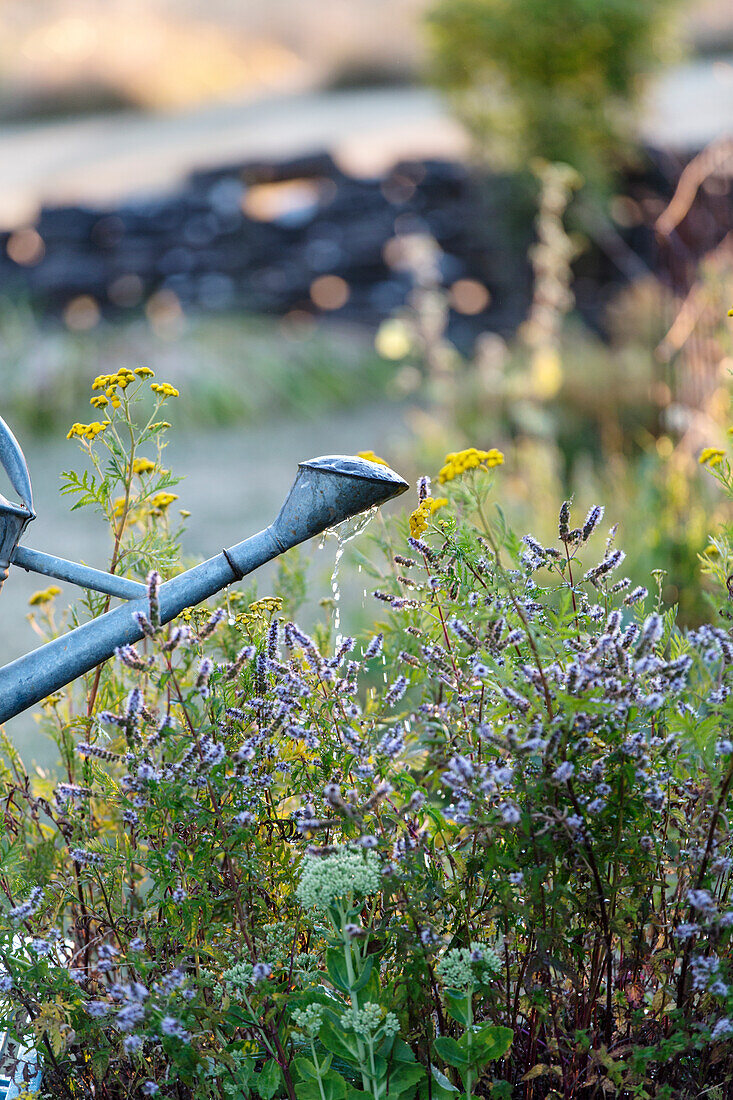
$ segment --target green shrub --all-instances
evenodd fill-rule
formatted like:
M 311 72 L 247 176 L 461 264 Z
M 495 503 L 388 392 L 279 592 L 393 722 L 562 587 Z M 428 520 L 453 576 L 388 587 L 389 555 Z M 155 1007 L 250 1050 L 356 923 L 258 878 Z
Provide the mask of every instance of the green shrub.
M 470 450 L 449 455 L 437 479 L 446 497 L 434 497 L 422 478 L 413 515 L 386 527 L 372 565 L 383 619 L 364 640 L 309 636 L 290 620 L 281 595 L 246 606 L 234 598 L 160 628 L 157 613 L 158 573 L 150 573 L 147 639 L 45 707 L 63 754 L 60 776 L 29 779 L 10 743 L 3 775 L 1 977 L 2 1004 L 18 1037 L 39 1042 L 46 1069 L 45 1094 L 56 1097 L 296 1098 L 300 1100 L 448 1100 L 452 1097 L 669 1097 L 729 1086 L 733 1072 L 729 811 L 733 778 L 730 685 L 733 656 L 727 591 L 711 623 L 684 635 L 656 597 L 623 576 L 623 555 L 597 506 L 575 527 L 568 501 L 560 506 L 556 546 L 512 534 L 492 500 L 501 452 Z M 112 514 L 120 547 L 161 525 L 129 458 L 120 464 L 117 447 L 127 431 L 146 384 L 135 380 L 120 391 L 118 375 L 108 386 L 121 400 L 102 433 L 76 432 L 89 453 L 110 447 L 106 492 L 131 487 Z M 710 568 L 726 585 L 733 548 L 724 532 Z M 733 481 L 722 452 L 703 455 L 731 493 Z
M 455 96 L 459 110 L 482 147 L 511 166 L 525 165 L 532 156 L 570 164 L 593 183 L 606 182 L 626 151 L 633 132 L 632 117 L 642 85 L 660 59 L 665 38 L 662 32 L 674 5 L 668 0 L 564 0 L 563 4 L 543 0 L 438 0 L 429 11 L 428 28 L 432 47 L 436 80 Z

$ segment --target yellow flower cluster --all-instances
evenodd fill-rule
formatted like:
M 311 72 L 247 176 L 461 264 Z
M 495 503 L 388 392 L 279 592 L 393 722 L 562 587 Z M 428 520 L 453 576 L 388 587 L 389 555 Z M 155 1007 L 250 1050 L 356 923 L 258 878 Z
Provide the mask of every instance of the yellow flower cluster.
M 133 462 L 133 473 L 139 475 L 153 471 L 155 468 L 155 463 L 150 459 L 143 457 L 138 457 Z
M 426 528 L 430 517 L 440 508 L 447 504 L 447 498 L 436 498 L 426 497 L 415 511 L 413 511 L 409 518 L 410 531 L 412 538 L 418 538 Z
M 445 463 L 438 475 L 438 480 L 441 484 L 452 480 L 466 471 L 478 468 L 488 469 L 504 464 L 504 454 L 495 448 L 485 451 L 477 449 L 473 447 L 456 453 L 450 453 L 446 456 Z
M 177 494 L 161 491 L 151 497 L 149 502 L 152 507 L 157 510 L 163 511 L 174 501 L 178 499 Z
M 282 597 L 263 597 L 258 600 L 251 603 L 245 613 L 237 617 L 239 622 L 246 623 L 253 623 L 253 621 L 264 621 L 268 622 L 275 615 L 281 612 L 283 604 Z
M 132 522 L 141 522 L 150 514 L 158 514 L 166 510 L 172 502 L 179 498 L 176 494 L 160 491 L 146 501 L 136 502 L 128 501 L 128 519 Z M 113 517 L 118 518 L 124 514 L 126 500 L 125 496 L 119 496 L 113 501 L 112 510 Z
M 113 410 L 121 407 L 121 400 L 117 389 L 124 390 L 136 380 L 154 376 L 154 372 L 148 367 L 140 367 L 133 371 L 127 368 L 120 368 L 115 374 L 103 374 L 96 377 L 92 384 L 92 391 L 105 390 L 103 394 L 99 393 L 94 395 L 90 400 L 91 405 L 96 408 L 104 408 L 111 404 Z
M 118 387 L 124 390 L 130 384 L 136 380 L 136 377 L 142 378 L 153 376 L 154 372 L 149 367 L 141 367 L 133 371 L 128 368 L 121 368 L 114 374 L 103 374 L 96 377 L 92 384 L 92 390 L 98 390 L 102 389 L 107 392 L 107 396 L 110 396 L 109 390 Z
M 725 452 L 723 449 L 714 447 L 705 447 L 699 457 L 699 463 L 713 467 L 719 465 L 725 456 Z
M 51 585 L 43 590 L 39 590 L 32 594 L 28 601 L 30 606 L 38 606 L 50 602 L 61 593 L 61 589 L 55 585 Z
M 357 452 L 357 457 L 388 467 L 389 464 L 383 459 L 370 450 Z
M 179 391 L 169 383 L 151 383 L 151 390 L 157 394 L 166 397 L 179 397 Z
M 95 421 L 88 424 L 80 423 L 74 423 L 67 434 L 67 439 L 78 438 L 90 440 L 94 440 L 100 433 L 105 431 L 112 421 L 106 420 L 102 422 Z

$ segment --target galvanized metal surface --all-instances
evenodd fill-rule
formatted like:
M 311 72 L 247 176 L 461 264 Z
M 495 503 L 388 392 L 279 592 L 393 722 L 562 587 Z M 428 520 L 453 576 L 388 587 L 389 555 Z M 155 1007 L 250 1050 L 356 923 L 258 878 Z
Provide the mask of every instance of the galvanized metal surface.
M 0 416 L 0 463 L 5 470 L 13 487 L 18 494 L 22 505 L 34 516 L 32 493 L 29 473 L 25 459 L 21 448 L 13 433 L 4 420 Z
M 188 607 L 196 605 L 293 546 L 369 508 L 376 506 L 407 490 L 407 483 L 389 468 L 350 456 L 324 456 L 300 464 L 296 479 L 275 521 L 266 529 L 160 586 L 159 597 L 162 624 L 170 621 Z M 133 615 L 135 611 L 147 612 L 147 596 L 142 596 L 56 639 L 0 669 L 0 723 L 8 720 L 112 656 L 116 647 L 140 641 L 144 634 Z
M 0 590 L 5 580 L 17 545 L 27 525 L 35 516 L 33 509 L 31 485 L 27 465 L 18 441 L 5 421 L 0 416 L 0 463 L 6 471 L 12 487 L 21 499 L 19 504 L 12 503 L 0 493 Z
M 24 569 L 64 581 L 69 581 L 79 586 L 126 599 L 134 599 L 146 594 L 145 584 L 121 577 L 27 547 L 18 545 L 12 556 L 12 564 Z

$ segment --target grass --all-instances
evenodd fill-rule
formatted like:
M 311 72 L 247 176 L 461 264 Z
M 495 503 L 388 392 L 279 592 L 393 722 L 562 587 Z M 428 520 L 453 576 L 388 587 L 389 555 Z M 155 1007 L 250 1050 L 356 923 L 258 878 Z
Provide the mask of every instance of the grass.
M 88 331 L 74 332 L 57 322 L 39 321 L 30 305 L 6 300 L 0 303 L 0 384 L 3 394 L 3 414 L 17 430 L 42 434 L 79 419 L 91 377 L 123 367 L 151 366 L 158 377 L 169 381 L 182 391 L 176 421 L 183 426 L 209 427 L 252 423 L 273 415 L 304 417 L 380 399 L 395 369 L 375 354 L 368 335 L 342 326 L 314 327 L 309 324 L 234 314 L 196 317 L 175 316 L 156 323 L 142 317 L 116 323 L 101 321 Z

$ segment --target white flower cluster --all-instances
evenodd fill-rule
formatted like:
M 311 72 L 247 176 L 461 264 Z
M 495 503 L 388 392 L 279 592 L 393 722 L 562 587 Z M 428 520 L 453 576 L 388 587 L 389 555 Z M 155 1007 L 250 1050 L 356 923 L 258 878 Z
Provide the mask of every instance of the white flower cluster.
M 341 1026 L 345 1029 L 352 1030 L 358 1035 L 367 1040 L 373 1039 L 378 1033 L 389 1037 L 397 1034 L 399 1030 L 399 1023 L 395 1014 L 384 1010 L 379 1004 L 372 1002 L 366 1002 L 361 1009 L 351 1009 L 346 1011 L 341 1018 Z
M 377 891 L 380 885 L 380 867 L 378 858 L 375 852 L 363 849 L 356 850 L 343 846 L 325 857 L 307 856 L 303 862 L 301 876 L 296 894 L 303 908 L 315 907 L 324 911 L 341 899 L 362 898 Z
M 249 961 L 242 960 L 226 971 L 222 974 L 222 978 L 228 987 L 230 992 L 241 994 L 246 991 L 248 987 L 254 984 L 253 979 L 253 966 Z
M 471 943 L 470 948 L 456 948 L 447 952 L 436 966 L 436 972 L 445 986 L 457 989 L 467 989 L 483 980 L 487 975 L 497 973 L 501 966 L 499 958 L 493 950 L 480 943 Z
M 295 1024 L 307 1037 L 311 1038 L 316 1036 L 320 1030 L 325 1009 L 322 1005 L 314 1003 L 309 1005 L 302 1009 L 295 1008 L 292 1012 L 292 1017 Z

